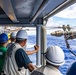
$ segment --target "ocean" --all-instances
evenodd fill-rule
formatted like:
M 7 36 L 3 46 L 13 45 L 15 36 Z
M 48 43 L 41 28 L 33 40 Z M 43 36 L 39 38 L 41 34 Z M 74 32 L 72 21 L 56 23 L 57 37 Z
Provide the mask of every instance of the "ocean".
M 76 60 L 76 57 L 67 49 L 66 44 L 64 38 L 64 36 L 60 37 L 50 36 L 52 35 L 47 35 L 47 47 L 52 46 L 50 45 L 55 45 L 60 46 L 63 50 L 65 54 L 65 64 L 59 68 L 60 70 L 63 74 L 64 75 L 66 74 L 67 70 L 72 63 Z M 29 35 L 28 37 L 27 46 L 27 50 L 34 50 L 34 46 L 36 43 L 36 36 L 34 35 Z M 70 40 L 68 41 L 73 52 L 76 53 L 76 39 L 72 39 L 74 40 Z M 36 65 L 36 53 L 28 56 L 30 57 L 30 58 L 34 65 L 35 63 Z

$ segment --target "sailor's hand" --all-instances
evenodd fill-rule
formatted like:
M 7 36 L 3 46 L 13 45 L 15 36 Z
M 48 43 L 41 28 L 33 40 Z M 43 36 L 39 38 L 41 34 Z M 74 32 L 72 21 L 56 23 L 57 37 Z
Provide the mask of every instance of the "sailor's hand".
M 39 50 L 39 46 L 35 45 L 34 48 L 36 52 Z

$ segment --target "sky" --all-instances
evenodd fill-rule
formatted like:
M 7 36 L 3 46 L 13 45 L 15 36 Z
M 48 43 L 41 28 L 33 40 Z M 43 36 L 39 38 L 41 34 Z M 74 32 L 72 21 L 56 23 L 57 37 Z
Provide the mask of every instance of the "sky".
M 50 26 L 62 26 L 64 24 L 65 25 L 69 24 L 71 26 L 76 26 L 76 3 L 72 5 L 62 11 L 50 18 L 49 19 L 47 23 L 47 27 Z

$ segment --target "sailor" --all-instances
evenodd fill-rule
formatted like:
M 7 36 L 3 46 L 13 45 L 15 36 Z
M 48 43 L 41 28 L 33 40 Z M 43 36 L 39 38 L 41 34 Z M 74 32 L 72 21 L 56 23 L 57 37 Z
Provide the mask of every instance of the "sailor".
M 16 42 L 16 36 L 17 32 L 13 32 L 10 34 L 10 38 L 11 42 L 7 44 L 7 46 L 5 47 L 9 48 L 12 44 Z M 30 50 L 32 51 L 26 50 L 26 45 L 23 47 L 26 52 L 26 54 L 30 55 L 35 53 L 38 52 L 39 47 L 35 45 L 34 44 L 34 49 L 36 50 Z
M 16 43 L 12 44 L 8 49 L 7 55 L 5 61 L 4 67 L 3 68 L 4 74 L 9 75 L 25 75 L 25 71 L 24 73 L 25 69 L 27 69 L 27 68 L 31 71 L 32 71 L 37 68 L 33 65 L 28 56 L 24 50 L 23 47 L 26 43 L 28 38 L 27 32 L 25 30 L 22 30 L 18 31 L 18 32 L 16 36 Z
M 60 47 L 56 46 L 50 46 L 52 47 L 48 47 L 46 53 L 45 52 L 44 56 L 46 60 L 46 65 L 39 68 L 32 72 L 31 75 L 62 75 L 58 68 L 59 68 L 59 66 L 63 65 L 65 61 L 64 58 L 64 53 L 62 49 Z
M 71 66 L 69 68 L 66 74 L 67 75 L 76 75 L 76 62 L 73 62 Z
M 3 33 L 1 34 L 0 35 L 0 75 L 1 75 L 2 70 L 4 63 L 6 53 L 7 49 L 6 47 L 8 39 L 8 38 L 7 34 Z
M 16 39 L 16 36 L 17 32 L 12 32 L 10 35 L 10 40 L 11 42 L 7 44 L 6 48 L 7 46 L 7 48 L 11 46 L 11 44 L 15 43 Z

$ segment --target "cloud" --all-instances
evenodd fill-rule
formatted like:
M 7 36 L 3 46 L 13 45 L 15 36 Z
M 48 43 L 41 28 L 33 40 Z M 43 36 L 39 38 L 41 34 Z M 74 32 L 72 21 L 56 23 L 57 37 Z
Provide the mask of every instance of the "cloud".
M 72 5 L 59 13 L 48 19 L 48 21 L 46 25 L 46 27 L 49 27 L 54 26 L 52 27 L 62 26 L 63 24 L 67 25 L 65 24 L 75 25 L 76 23 L 75 24 L 76 20 L 76 3 Z
M 59 13 L 55 15 L 55 16 L 63 18 L 74 19 L 76 19 L 76 3 L 72 5 Z
M 64 23 L 64 21 L 60 20 L 58 21 L 54 19 L 56 18 L 52 17 L 50 18 L 49 18 L 47 23 L 46 26 L 47 27 L 55 27 L 62 26 Z

